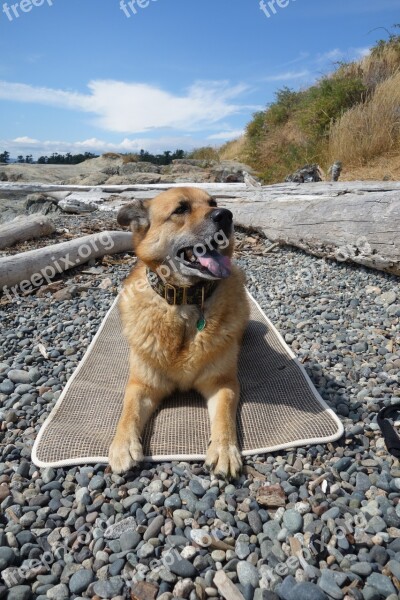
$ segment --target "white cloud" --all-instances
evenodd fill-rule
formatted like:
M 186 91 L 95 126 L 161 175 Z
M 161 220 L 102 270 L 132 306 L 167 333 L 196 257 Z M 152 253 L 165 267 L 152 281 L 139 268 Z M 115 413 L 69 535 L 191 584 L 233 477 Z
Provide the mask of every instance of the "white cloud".
M 40 141 L 33 138 L 27 137 L 28 136 L 24 136 L 22 137 L 18 137 L 11 141 L 18 144 L 27 144 L 25 145 L 34 144 L 32 145 L 40 144 Z
M 229 86 L 228 82 L 196 82 L 183 95 L 175 95 L 158 87 L 147 84 L 106 80 L 90 81 L 88 85 L 90 93 L 86 94 L 70 91 L 33 86 L 25 84 L 0 81 L 0 100 L 28 103 L 33 103 L 95 114 L 95 124 L 108 131 L 131 134 L 141 133 L 158 129 L 169 129 L 195 131 L 207 125 L 214 124 L 225 118 L 244 111 L 250 107 L 236 104 L 234 100 L 249 88 L 244 85 Z
M 363 48 L 358 48 L 354 49 L 355 53 L 357 58 L 363 58 L 370 55 L 371 53 L 371 48 L 367 47 Z
M 78 93 L 65 91 L 42 87 L 37 87 L 25 84 L 0 81 L 0 100 L 6 100 L 27 103 L 33 103 L 65 108 L 89 111 L 91 110 L 90 97 Z
M 300 62 L 304 62 L 310 56 L 310 52 L 301 51 L 297 57 L 287 62 L 277 65 L 277 68 L 280 68 L 287 67 Z
M 336 61 L 341 60 L 344 56 L 345 55 L 344 51 L 340 50 L 339 48 L 335 48 L 335 49 L 330 50 L 318 55 L 316 59 L 317 64 L 318 63 L 325 63 L 329 61 Z
M 342 50 L 338 48 L 333 49 L 324 53 L 320 54 L 316 57 L 316 63 L 321 65 L 325 64 L 329 62 L 332 63 L 340 61 L 353 61 L 358 60 L 366 56 L 370 53 L 370 49 L 366 47 L 357 48 L 351 47 L 346 50 Z
M 289 81 L 303 78 L 308 77 L 311 73 L 305 69 L 300 71 L 289 71 L 283 72 L 278 74 L 265 77 L 263 81 L 275 82 L 282 81 Z
M 41 141 L 27 136 L 23 136 L 10 140 L 4 140 L 0 139 L 0 147 L 8 150 L 13 158 L 19 155 L 31 154 L 36 158 L 42 155 L 48 155 L 54 152 L 63 153 L 69 152 L 74 153 L 92 152 L 100 154 L 107 151 L 124 153 L 129 152 L 137 152 L 143 149 L 153 152 L 161 152 L 168 149 L 174 150 L 178 148 L 189 150 L 206 144 L 206 140 L 196 140 L 190 136 L 179 136 L 163 137 L 155 139 L 145 138 L 137 138 L 135 139 L 125 138 L 118 142 L 108 142 L 95 138 L 79 141 L 70 142 L 66 141 L 48 140 Z
M 241 129 L 237 129 L 239 130 L 234 130 L 224 131 L 211 135 L 209 135 L 207 139 L 210 140 L 231 140 L 239 137 L 243 135 L 245 130 Z

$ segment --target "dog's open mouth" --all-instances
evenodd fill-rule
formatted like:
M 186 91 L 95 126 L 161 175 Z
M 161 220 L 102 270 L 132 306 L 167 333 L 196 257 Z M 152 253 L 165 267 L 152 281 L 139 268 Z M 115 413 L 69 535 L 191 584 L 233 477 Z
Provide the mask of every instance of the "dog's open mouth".
M 217 249 L 206 249 L 203 247 L 198 247 L 185 247 L 178 251 L 177 259 L 186 266 L 201 273 L 212 275 L 214 277 L 220 279 L 227 278 L 231 273 L 231 260 L 229 257 L 222 254 Z

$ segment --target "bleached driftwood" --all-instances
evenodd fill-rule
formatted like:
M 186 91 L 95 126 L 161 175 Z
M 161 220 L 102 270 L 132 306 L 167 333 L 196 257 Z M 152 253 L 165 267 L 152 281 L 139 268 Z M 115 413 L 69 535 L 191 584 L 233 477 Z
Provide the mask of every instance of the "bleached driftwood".
M 148 191 L 153 192 L 159 190 L 160 192 L 174 187 L 180 187 L 191 186 L 206 190 L 212 193 L 226 190 L 230 193 L 234 191 L 243 191 L 250 188 L 244 183 L 193 183 L 143 184 L 130 184 L 108 185 L 106 184 L 98 186 L 78 185 L 44 184 L 40 183 L 28 183 L 0 182 L 0 193 L 8 192 L 33 193 L 48 192 L 53 194 L 56 192 L 90 192 L 96 190 L 111 193 L 121 193 L 125 191 Z
M 218 570 L 214 577 L 214 582 L 218 589 L 222 597 L 226 600 L 244 600 L 244 597 L 240 591 L 235 584 L 231 581 L 223 570 Z
M 296 194 L 283 189 L 278 195 L 276 185 L 273 194 L 268 193 L 268 188 L 263 188 L 261 192 L 255 191 L 252 199 L 225 199 L 218 204 L 232 210 L 236 223 L 262 231 L 271 241 L 296 246 L 316 256 L 351 262 L 398 275 L 400 275 L 400 183 L 364 184 L 350 182 L 346 184 L 298 184 Z
M 53 222 L 46 217 L 38 215 L 40 216 L 20 217 L 0 226 L 0 250 L 8 248 L 19 242 L 21 242 L 46 236 L 51 234 L 56 230 Z
M 107 255 L 115 254 L 132 250 L 132 233 L 117 231 L 105 231 L 100 233 L 82 237 L 66 242 L 6 257 L 0 258 L 0 291 L 17 285 L 22 292 L 47 282 L 62 272 L 94 259 Z

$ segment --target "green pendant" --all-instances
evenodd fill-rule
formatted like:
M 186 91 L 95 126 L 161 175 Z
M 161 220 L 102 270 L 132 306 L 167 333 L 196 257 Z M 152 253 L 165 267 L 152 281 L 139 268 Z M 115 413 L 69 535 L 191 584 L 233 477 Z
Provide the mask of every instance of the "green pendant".
M 205 318 L 204 315 L 202 315 L 197 322 L 197 330 L 200 332 L 204 330 L 206 326 L 207 323 Z

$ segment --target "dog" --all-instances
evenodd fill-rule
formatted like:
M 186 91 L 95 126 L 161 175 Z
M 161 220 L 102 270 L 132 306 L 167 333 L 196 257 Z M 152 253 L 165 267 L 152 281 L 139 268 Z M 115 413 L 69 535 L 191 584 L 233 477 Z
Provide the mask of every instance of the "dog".
M 138 465 L 143 459 L 141 436 L 146 423 L 165 397 L 177 390 L 185 391 L 195 389 L 206 398 L 211 425 L 211 436 L 206 455 L 206 467 L 220 477 L 233 479 L 239 475 L 242 463 L 237 441 L 236 416 L 239 394 L 237 367 L 240 345 L 249 317 L 249 311 L 244 274 L 231 260 L 234 246 L 232 214 L 228 209 L 218 208 L 216 200 L 202 190 L 188 187 L 177 187 L 164 192 L 151 200 L 138 200 L 121 208 L 117 216 L 118 224 L 132 230 L 134 247 L 138 262 L 125 283 L 120 303 L 120 310 L 124 332 L 130 346 L 130 372 L 121 415 L 109 453 L 109 463 L 113 472 L 123 473 Z

